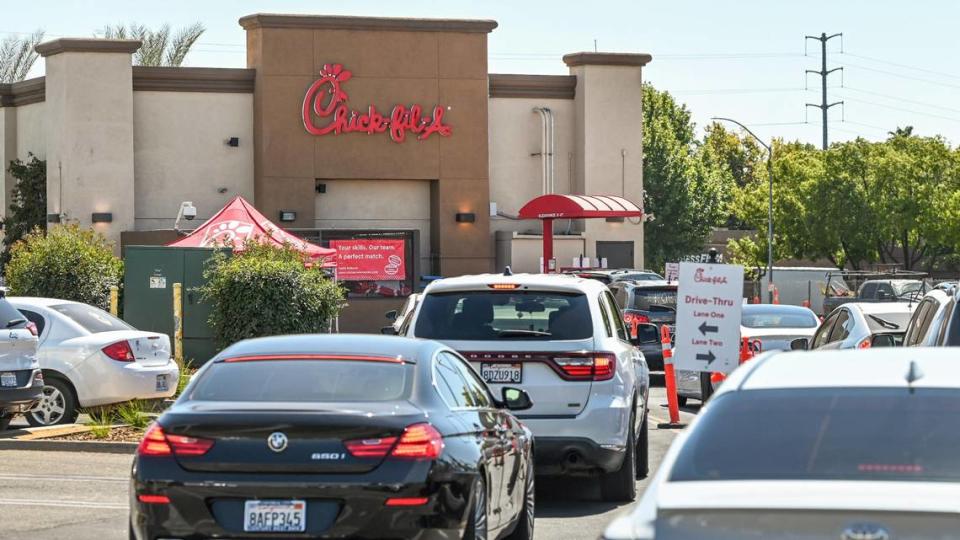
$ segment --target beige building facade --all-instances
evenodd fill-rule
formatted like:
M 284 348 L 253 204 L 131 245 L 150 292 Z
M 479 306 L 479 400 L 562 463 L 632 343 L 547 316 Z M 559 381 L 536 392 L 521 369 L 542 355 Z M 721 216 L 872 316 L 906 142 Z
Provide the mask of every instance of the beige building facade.
M 198 210 L 197 220 L 183 225 L 196 226 L 237 195 L 242 196 L 280 225 L 316 243 L 389 237 L 403 241 L 407 272 L 402 283 L 361 283 L 350 290 L 358 300 L 403 296 L 420 285 L 420 276 L 494 271 L 509 263 L 517 271 L 539 271 L 541 223 L 514 219 L 525 202 L 547 193 L 623 196 L 643 206 L 641 74 L 649 54 L 576 53 L 563 56 L 568 75 L 488 74 L 487 39 L 498 23 L 489 20 L 405 19 L 257 14 L 239 20 L 247 35 L 247 69 L 133 67 L 132 58 L 140 43 L 126 40 L 60 39 L 37 46 L 46 63 L 46 76 L 0 87 L 0 163 L 4 163 L 2 209 L 7 209 L 14 180 L 6 169 L 10 161 L 34 155 L 47 163 L 48 221 L 92 226 L 119 244 L 155 242 L 177 238 L 172 229 L 181 201 L 191 201 Z M 641 222 L 602 220 L 556 220 L 557 266 L 571 266 L 573 257 L 608 258 L 609 265 L 643 267 L 643 227 Z M 383 301 L 355 313 L 382 311 Z

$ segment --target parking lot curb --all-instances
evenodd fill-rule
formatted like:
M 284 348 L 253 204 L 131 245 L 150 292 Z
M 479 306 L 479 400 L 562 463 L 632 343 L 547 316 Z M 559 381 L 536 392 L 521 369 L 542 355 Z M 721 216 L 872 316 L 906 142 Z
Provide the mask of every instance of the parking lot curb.
M 53 451 L 123 454 L 133 454 L 138 447 L 138 443 L 128 442 L 78 441 L 33 440 L 0 439 L 0 451 L 7 450 Z

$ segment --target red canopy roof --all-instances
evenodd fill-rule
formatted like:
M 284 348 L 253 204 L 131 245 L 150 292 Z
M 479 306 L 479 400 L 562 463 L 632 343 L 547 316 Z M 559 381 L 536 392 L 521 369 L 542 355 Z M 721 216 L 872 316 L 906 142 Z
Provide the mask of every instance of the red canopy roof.
M 309 256 L 311 260 L 323 260 L 323 267 L 336 267 L 336 250 L 321 247 L 303 240 L 285 231 L 270 221 L 242 197 L 237 196 L 215 215 L 188 235 L 167 245 L 173 247 L 211 247 L 224 246 L 231 247 L 236 251 L 242 250 L 245 242 L 249 239 L 262 243 L 271 243 L 277 245 L 288 244 Z
M 627 217 L 642 217 L 644 211 L 638 206 L 623 197 L 606 195 L 573 195 L 547 194 L 532 199 L 519 210 L 519 219 L 566 219 L 589 218 Z

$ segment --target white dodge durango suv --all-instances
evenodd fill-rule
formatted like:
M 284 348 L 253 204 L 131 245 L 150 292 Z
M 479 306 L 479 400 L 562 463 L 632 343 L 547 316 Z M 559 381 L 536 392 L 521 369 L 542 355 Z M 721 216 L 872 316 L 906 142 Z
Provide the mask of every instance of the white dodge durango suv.
M 630 340 L 616 303 L 606 286 L 598 281 L 563 275 L 502 274 L 490 274 L 445 278 L 427 286 L 406 335 L 442 341 L 463 354 L 496 394 L 505 385 L 523 388 L 530 396 L 534 406 L 519 417 L 534 432 L 537 473 L 543 475 L 598 474 L 604 499 L 614 501 L 632 500 L 636 497 L 635 479 L 647 475 L 647 428 L 646 407 L 649 385 L 649 371 L 643 356 Z

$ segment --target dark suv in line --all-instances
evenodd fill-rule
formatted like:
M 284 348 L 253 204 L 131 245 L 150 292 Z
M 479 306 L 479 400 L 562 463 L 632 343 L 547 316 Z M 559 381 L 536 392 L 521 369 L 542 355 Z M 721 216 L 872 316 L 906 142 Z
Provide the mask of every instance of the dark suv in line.
M 651 371 L 663 371 L 663 363 L 661 341 L 661 326 L 667 325 L 672 337 L 675 329 L 677 297 L 677 283 L 660 280 L 645 280 L 643 281 L 623 281 L 610 283 L 608 287 L 613 294 L 622 312 L 624 320 L 631 329 L 631 334 L 636 336 Z

